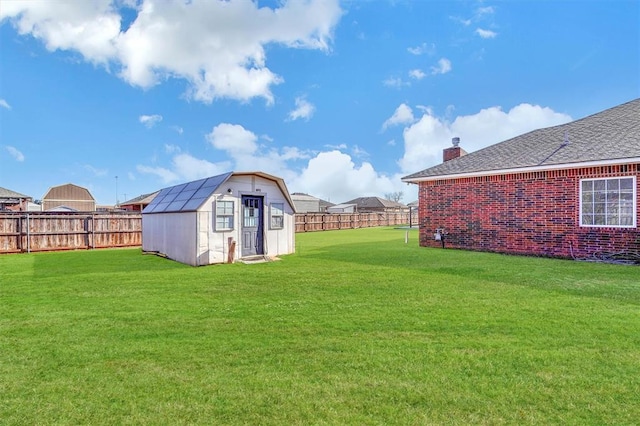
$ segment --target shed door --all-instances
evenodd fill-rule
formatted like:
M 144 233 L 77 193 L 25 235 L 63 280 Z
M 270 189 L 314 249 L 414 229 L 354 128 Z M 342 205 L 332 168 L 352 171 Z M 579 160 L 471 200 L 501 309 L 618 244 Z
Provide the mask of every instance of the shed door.
M 243 218 L 242 225 L 242 256 L 260 255 L 264 254 L 263 239 L 263 197 L 251 196 L 242 196 L 242 203 Z

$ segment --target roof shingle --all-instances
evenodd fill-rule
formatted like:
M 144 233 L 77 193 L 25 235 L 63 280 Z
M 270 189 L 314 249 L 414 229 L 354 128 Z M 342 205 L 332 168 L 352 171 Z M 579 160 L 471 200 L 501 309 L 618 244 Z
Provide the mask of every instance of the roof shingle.
M 408 182 L 442 176 L 481 173 L 492 171 L 548 166 L 552 168 L 566 164 L 603 161 L 634 158 L 640 158 L 640 98 L 566 124 L 535 130 L 404 177 L 402 180 Z

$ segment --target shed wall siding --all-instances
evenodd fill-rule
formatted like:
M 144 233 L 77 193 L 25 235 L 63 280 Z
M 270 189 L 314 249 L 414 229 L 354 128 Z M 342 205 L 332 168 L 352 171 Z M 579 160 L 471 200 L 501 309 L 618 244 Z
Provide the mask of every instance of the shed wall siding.
M 589 257 L 598 252 L 615 252 L 623 250 L 640 250 L 640 228 L 609 228 L 579 227 L 579 179 L 636 176 L 637 194 L 640 194 L 640 164 L 625 165 L 513 174 L 421 182 L 419 186 L 420 246 L 440 247 L 442 242 L 434 240 L 434 233 L 437 228 L 444 228 L 446 247 L 506 253 L 561 257 Z
M 142 240 L 142 251 L 157 252 L 179 262 L 195 266 L 197 265 L 196 247 L 197 229 L 196 221 L 197 216 L 195 212 L 184 212 L 180 213 L 142 214 L 142 227 L 143 231 Z

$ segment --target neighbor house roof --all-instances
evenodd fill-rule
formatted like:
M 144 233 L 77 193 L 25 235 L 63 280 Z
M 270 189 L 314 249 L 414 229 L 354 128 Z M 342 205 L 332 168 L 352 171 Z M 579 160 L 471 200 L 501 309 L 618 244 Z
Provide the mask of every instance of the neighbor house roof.
M 532 131 L 404 177 L 404 182 L 417 182 L 437 178 L 482 175 L 510 172 L 544 170 L 618 163 L 628 163 L 640 161 L 640 98 L 569 123 Z
M 2 187 L 0 187 L 0 199 L 31 199 L 32 197 L 19 193 L 16 192 Z
M 327 207 L 332 206 L 335 204 L 328 201 L 310 195 L 305 193 L 295 192 L 291 194 L 291 198 L 296 201 L 318 201 L 320 207 Z
M 145 194 L 140 195 L 136 197 L 121 203 L 120 204 L 120 205 L 141 204 L 149 204 L 155 197 L 160 191 L 156 191 L 156 192 Z
M 361 197 L 345 202 L 345 204 L 356 204 L 359 210 L 369 208 L 405 208 L 406 206 L 400 203 L 389 200 L 384 199 L 377 197 Z
M 190 211 L 195 211 L 200 208 L 205 201 L 215 193 L 218 188 L 228 180 L 231 176 L 258 176 L 270 180 L 275 181 L 289 203 L 291 208 L 295 210 L 295 207 L 284 182 L 282 179 L 262 172 L 229 172 L 223 174 L 177 185 L 160 190 L 151 203 L 144 208 L 143 213 L 185 212 Z

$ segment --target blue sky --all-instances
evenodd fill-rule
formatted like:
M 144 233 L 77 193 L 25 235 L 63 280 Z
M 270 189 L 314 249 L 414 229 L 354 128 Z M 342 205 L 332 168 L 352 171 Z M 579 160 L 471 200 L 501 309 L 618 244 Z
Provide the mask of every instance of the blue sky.
M 175 184 L 225 172 L 258 170 L 284 177 L 290 192 L 304 192 L 338 203 L 360 196 L 381 196 L 402 190 L 404 203 L 416 200 L 416 186 L 401 183 L 401 177 L 439 163 L 453 136 L 461 137 L 461 146 L 470 152 L 528 131 L 580 118 L 640 97 L 640 1 L 541 1 L 308 1 L 126 0 L 58 1 L 0 0 L 0 186 L 40 199 L 50 187 L 70 182 L 88 188 L 99 204 L 113 204 Z

